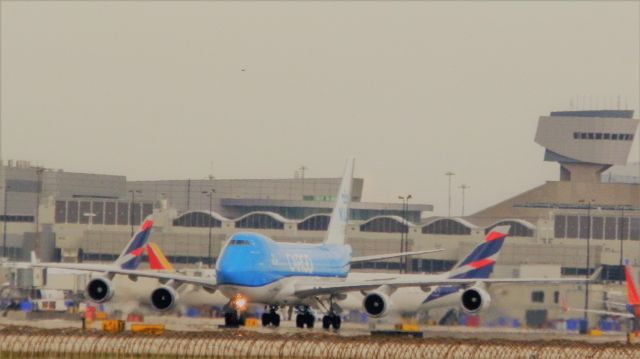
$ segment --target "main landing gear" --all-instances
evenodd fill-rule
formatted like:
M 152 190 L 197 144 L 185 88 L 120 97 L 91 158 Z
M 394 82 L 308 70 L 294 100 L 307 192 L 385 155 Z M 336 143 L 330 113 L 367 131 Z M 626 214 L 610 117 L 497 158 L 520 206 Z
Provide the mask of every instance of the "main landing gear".
M 269 312 L 267 312 L 263 313 L 261 319 L 263 328 L 264 327 L 268 327 L 266 326 L 272 325 L 275 327 L 279 327 L 280 323 L 280 316 L 277 312 L 278 308 L 278 306 L 270 306 L 269 308 Z
M 339 330 L 341 326 L 341 317 L 335 313 L 334 309 L 333 296 L 329 297 L 329 305 L 328 314 L 323 317 L 322 321 L 323 325 L 323 329 L 327 330 L 333 327 L 334 330 Z
M 341 318 L 339 315 L 332 313 L 329 314 L 324 316 L 322 321 L 323 323 L 323 329 L 327 330 L 331 327 L 336 330 L 339 330 L 341 326 Z
M 304 306 L 300 307 L 297 307 L 298 314 L 296 316 L 296 326 L 299 328 L 304 328 L 305 326 L 310 329 L 313 328 L 315 321 L 315 317 L 310 311 L 308 306 Z

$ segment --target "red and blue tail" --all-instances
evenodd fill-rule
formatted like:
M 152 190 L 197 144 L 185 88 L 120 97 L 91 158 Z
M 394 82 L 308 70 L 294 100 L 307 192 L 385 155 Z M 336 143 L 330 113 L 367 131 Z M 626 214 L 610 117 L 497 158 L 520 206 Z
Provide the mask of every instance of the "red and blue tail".
M 493 271 L 494 266 L 510 229 L 510 226 L 496 226 L 486 236 L 484 241 L 480 244 L 465 258 L 456 265 L 450 272 L 449 278 L 463 279 L 476 278 L 488 278 Z
M 138 232 L 136 232 L 126 246 L 124 250 L 115 262 L 115 265 L 123 269 L 127 269 L 132 270 L 137 268 L 141 262 L 144 251 L 149 239 L 150 234 L 153 223 L 151 216 L 148 216 L 142 224 Z

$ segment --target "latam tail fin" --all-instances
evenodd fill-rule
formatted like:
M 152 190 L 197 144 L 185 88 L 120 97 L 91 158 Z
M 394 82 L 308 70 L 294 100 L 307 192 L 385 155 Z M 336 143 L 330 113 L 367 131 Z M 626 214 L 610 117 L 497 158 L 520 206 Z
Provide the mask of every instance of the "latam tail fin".
M 117 266 L 123 269 L 128 269 L 132 270 L 138 267 L 142 259 L 146 244 L 147 244 L 153 223 L 152 217 L 148 216 L 143 222 L 139 229 L 127 244 L 121 254 L 114 263 Z
M 509 232 L 510 226 L 496 226 L 486 236 L 483 242 L 477 246 L 472 252 L 455 266 L 449 273 L 449 278 L 463 279 L 476 278 L 488 278 L 493 271 L 494 266 L 507 236 Z
M 625 277 L 627 288 L 628 304 L 633 306 L 640 305 L 640 297 L 637 288 L 636 283 L 633 277 L 631 270 L 631 266 L 626 263 L 624 267 Z
M 326 237 L 324 243 L 331 244 L 341 245 L 345 243 L 346 230 L 349 213 L 349 207 L 351 199 L 352 179 L 355 159 L 350 157 L 347 161 L 334 208 L 333 209 Z
M 174 271 L 174 269 L 158 245 L 151 242 L 147 244 L 147 251 L 150 269 L 155 270 Z

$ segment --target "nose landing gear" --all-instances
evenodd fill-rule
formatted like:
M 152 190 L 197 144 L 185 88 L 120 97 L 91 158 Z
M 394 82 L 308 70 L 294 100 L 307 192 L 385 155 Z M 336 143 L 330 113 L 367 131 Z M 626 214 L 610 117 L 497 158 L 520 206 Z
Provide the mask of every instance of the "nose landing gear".
M 244 314 L 234 310 L 235 311 L 231 311 L 225 312 L 225 327 L 234 328 L 236 328 L 245 324 L 245 320 L 246 318 Z

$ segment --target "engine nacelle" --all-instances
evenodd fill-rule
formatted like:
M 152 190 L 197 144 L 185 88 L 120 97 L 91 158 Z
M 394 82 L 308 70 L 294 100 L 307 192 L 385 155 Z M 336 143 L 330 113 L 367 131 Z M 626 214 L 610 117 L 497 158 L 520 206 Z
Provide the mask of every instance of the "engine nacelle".
M 363 306 L 366 313 L 371 317 L 375 318 L 379 318 L 387 315 L 392 307 L 392 303 L 390 298 L 386 294 L 378 292 L 372 292 L 365 296 L 363 302 Z
M 467 314 L 475 314 L 488 308 L 489 308 L 491 301 L 491 297 L 489 293 L 484 289 L 479 287 L 472 287 L 465 290 L 461 295 L 460 300 L 460 304 L 463 311 Z
M 105 302 L 111 299 L 114 294 L 114 290 L 110 280 L 106 278 L 102 277 L 97 277 L 99 278 L 94 278 L 89 281 L 86 288 L 86 292 L 90 299 L 96 302 L 101 303 Z
M 150 298 L 150 301 L 153 308 L 159 311 L 168 311 L 174 308 L 178 299 L 178 294 L 174 288 L 167 286 L 161 286 L 152 291 Z

